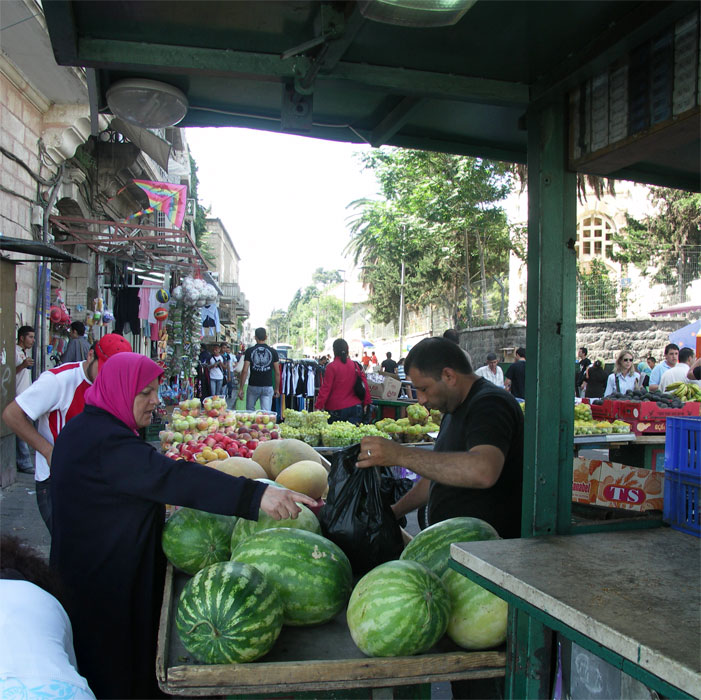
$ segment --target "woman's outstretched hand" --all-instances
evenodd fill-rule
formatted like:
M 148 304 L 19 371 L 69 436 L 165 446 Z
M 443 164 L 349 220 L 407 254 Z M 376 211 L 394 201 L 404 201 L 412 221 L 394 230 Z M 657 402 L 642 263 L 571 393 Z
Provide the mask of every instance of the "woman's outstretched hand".
M 317 505 L 317 501 L 306 495 L 293 491 L 273 486 L 268 486 L 264 492 L 260 505 L 262 510 L 276 520 L 291 518 L 296 519 L 301 510 L 297 503 L 302 503 L 308 506 L 313 506 Z

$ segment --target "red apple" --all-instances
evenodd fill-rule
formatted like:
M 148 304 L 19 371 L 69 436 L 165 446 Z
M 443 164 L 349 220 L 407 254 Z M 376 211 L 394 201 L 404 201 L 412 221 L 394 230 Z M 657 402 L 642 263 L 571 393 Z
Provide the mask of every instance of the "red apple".
M 257 446 L 259 441 L 255 439 L 246 442 L 246 448 L 251 451 L 255 450 Z

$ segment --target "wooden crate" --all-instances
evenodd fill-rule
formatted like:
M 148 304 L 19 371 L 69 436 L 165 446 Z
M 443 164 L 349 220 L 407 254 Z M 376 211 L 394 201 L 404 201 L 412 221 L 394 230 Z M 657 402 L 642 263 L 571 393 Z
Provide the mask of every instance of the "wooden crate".
M 308 628 L 284 627 L 279 639 L 268 655 L 253 663 L 224 665 L 198 665 L 181 644 L 174 626 L 175 609 L 180 593 L 188 578 L 168 565 L 160 621 L 156 670 L 160 688 L 170 695 L 194 697 L 232 695 L 285 693 L 289 695 L 312 691 L 327 691 L 357 688 L 387 688 L 464 679 L 504 676 L 506 655 L 503 651 L 469 652 L 460 650 L 446 638 L 430 653 L 408 657 L 380 658 L 366 658 L 353 643 L 345 621 L 345 611 L 327 624 Z

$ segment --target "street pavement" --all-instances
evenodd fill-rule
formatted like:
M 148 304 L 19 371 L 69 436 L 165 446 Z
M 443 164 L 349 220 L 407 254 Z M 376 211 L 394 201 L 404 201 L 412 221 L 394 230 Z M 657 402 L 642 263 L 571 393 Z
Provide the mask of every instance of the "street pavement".
M 36 501 L 36 490 L 33 475 L 19 472 L 15 483 L 0 490 L 0 533 L 14 535 L 36 548 L 48 561 L 50 546 L 50 535 L 40 515 Z

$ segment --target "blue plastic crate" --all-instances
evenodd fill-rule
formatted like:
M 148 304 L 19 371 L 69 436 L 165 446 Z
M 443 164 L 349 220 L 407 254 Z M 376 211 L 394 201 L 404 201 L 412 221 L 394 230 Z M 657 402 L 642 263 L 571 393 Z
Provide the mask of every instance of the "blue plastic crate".
M 664 501 L 663 520 L 675 529 L 701 538 L 700 488 L 701 479 L 666 470 L 664 484 Z
M 666 422 L 665 457 L 665 469 L 674 473 L 690 475 L 698 481 L 701 476 L 701 417 L 668 417 Z

